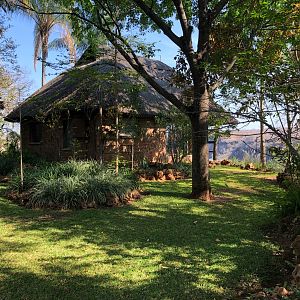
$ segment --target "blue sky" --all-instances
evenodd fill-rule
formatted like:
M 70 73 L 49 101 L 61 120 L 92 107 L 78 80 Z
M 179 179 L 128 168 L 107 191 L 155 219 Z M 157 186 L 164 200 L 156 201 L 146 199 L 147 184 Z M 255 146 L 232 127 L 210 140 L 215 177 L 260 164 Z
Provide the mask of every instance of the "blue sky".
M 30 91 L 33 92 L 41 86 L 41 65 L 38 61 L 36 71 L 34 70 L 33 61 L 33 46 L 34 40 L 33 35 L 34 25 L 34 21 L 21 15 L 12 15 L 10 22 L 11 27 L 7 34 L 13 38 L 17 45 L 17 56 L 19 64 L 28 78 L 32 83 Z M 174 44 L 161 34 L 155 33 L 149 33 L 147 36 L 146 41 L 151 43 L 155 42 L 157 46 L 162 51 L 158 51 L 155 58 L 161 60 L 169 65 L 174 66 L 174 58 L 177 53 L 177 49 Z M 55 62 L 57 55 L 57 51 L 51 50 L 49 53 L 48 61 Z M 59 31 L 55 30 L 49 40 L 51 40 L 59 36 Z M 54 73 L 56 72 L 48 68 L 47 73 Z M 54 77 L 54 75 L 47 76 L 47 81 Z

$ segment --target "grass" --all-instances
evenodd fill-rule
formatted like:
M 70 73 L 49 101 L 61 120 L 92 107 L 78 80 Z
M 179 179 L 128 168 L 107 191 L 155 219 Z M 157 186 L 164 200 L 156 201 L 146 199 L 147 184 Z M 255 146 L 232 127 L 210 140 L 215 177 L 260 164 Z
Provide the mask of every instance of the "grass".
M 32 210 L 19 207 L 0 197 L 0 299 L 206 299 L 232 299 L 232 292 L 240 281 L 254 278 L 265 281 L 273 270 L 275 261 L 272 255 L 278 247 L 266 239 L 261 228 L 273 221 L 276 216 L 276 199 L 283 197 L 283 192 L 266 178 L 271 175 L 229 168 L 219 168 L 212 171 L 213 189 L 220 202 L 205 203 L 185 198 L 190 190 L 191 181 L 184 181 L 160 183 L 145 183 L 145 187 L 151 194 L 127 207 L 70 211 Z

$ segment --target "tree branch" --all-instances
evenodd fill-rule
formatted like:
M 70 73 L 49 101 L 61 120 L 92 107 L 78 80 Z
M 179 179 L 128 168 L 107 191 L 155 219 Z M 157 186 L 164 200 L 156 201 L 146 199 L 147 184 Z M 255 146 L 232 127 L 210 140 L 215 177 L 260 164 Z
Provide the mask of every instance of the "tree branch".
M 174 5 L 176 9 L 178 18 L 180 22 L 184 38 L 185 38 L 186 45 L 192 46 L 191 42 L 191 36 L 193 27 L 190 24 L 183 6 L 182 0 L 173 0 Z
M 218 16 L 224 8 L 229 2 L 229 0 L 220 0 L 211 11 L 210 14 L 210 22 L 213 23 L 213 22 Z
M 143 77 L 158 93 L 164 97 L 175 106 L 180 110 L 185 113 L 187 112 L 187 107 L 173 94 L 169 92 L 159 84 L 156 81 L 146 70 L 134 51 L 126 41 L 121 36 L 117 35 L 109 29 L 105 28 L 99 28 L 104 34 L 107 38 L 117 49 L 121 54 L 127 61 L 135 71 Z M 121 42 L 127 49 L 126 51 L 119 42 Z
M 223 75 L 210 86 L 210 91 L 212 92 L 218 88 L 220 87 L 226 76 L 230 71 L 233 67 L 234 66 L 237 59 L 237 57 L 234 57 L 230 64 L 228 65 L 224 71 Z
M 170 26 L 166 24 L 164 20 L 160 17 L 142 0 L 133 0 L 133 2 L 135 2 L 137 6 L 141 8 L 148 17 L 162 30 L 164 34 L 168 37 L 180 48 L 182 48 L 182 42 L 180 38 L 173 32 Z

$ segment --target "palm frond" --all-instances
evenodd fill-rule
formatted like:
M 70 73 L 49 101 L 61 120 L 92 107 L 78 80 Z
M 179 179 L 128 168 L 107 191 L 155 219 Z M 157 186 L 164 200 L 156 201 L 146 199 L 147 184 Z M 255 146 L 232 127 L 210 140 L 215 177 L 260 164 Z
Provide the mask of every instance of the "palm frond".
M 57 23 L 58 26 L 63 30 L 62 33 L 61 38 L 62 40 L 61 45 L 69 51 L 70 62 L 73 63 L 75 63 L 76 59 L 76 46 L 73 37 L 72 37 L 70 28 L 67 22 L 59 20 Z
M 59 7 L 59 3 L 53 0 L 44 1 L 38 0 L 8 0 L 10 1 L 14 1 L 19 9 L 17 11 L 22 15 L 33 19 L 35 23 L 34 32 L 34 65 L 35 71 L 37 62 L 39 56 L 42 55 L 43 61 L 45 61 L 48 55 L 48 48 L 66 48 L 69 52 L 70 62 L 75 62 L 76 58 L 76 50 L 75 43 L 72 37 L 70 28 L 65 16 L 61 15 L 55 15 L 39 14 L 39 12 L 48 12 L 55 11 Z M 51 33 L 56 25 L 62 29 L 62 34 L 61 39 L 55 39 L 49 46 L 49 38 Z
M 64 39 L 62 38 L 57 38 L 53 40 L 49 43 L 48 48 L 52 50 L 52 49 L 57 50 L 64 48 L 68 47 L 67 46 L 65 43 Z

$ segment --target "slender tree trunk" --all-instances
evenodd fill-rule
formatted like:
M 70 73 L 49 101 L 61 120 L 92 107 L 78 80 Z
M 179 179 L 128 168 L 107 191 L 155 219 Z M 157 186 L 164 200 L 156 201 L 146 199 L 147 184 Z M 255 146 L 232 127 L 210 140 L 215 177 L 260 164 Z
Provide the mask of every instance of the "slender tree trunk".
M 208 132 L 208 119 L 209 99 L 209 95 L 207 89 L 205 89 L 204 93 L 202 93 L 199 103 L 199 111 L 194 113 L 190 116 L 192 128 L 192 197 L 200 199 L 206 201 L 210 200 L 210 196 L 211 192 L 209 178 L 209 170 L 208 166 L 209 162 Z
M 47 37 L 43 37 L 42 48 L 42 85 L 43 87 L 46 82 L 46 62 L 48 54 L 48 39 Z
M 260 106 L 260 116 L 259 114 L 260 122 L 260 160 L 262 168 L 265 169 L 266 165 L 266 148 L 265 144 L 264 125 L 263 121 L 264 115 L 264 111 L 263 113 L 264 107 L 264 97 L 262 92 L 261 90 L 259 102 Z
M 45 70 L 46 72 L 45 68 L 46 70 L 46 66 L 43 58 L 42 65 L 42 85 L 43 87 L 46 82 L 46 77 Z
M 213 159 L 214 161 L 217 160 L 217 145 L 219 137 L 217 133 L 216 132 L 214 136 L 213 151 Z
M 287 98 L 285 98 L 286 114 L 287 129 L 286 136 L 287 134 L 287 139 L 290 145 L 292 145 L 292 125 L 290 113 L 290 107 Z M 290 149 L 288 152 L 288 156 L 286 170 L 287 168 L 288 172 L 293 173 L 291 169 L 292 161 L 292 157 Z

